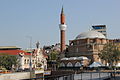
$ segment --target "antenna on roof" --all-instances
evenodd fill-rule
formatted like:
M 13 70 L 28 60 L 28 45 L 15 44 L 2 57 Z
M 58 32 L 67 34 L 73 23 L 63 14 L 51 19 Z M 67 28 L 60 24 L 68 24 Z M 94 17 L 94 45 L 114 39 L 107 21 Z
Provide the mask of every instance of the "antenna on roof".
M 89 31 L 93 30 L 91 28 L 91 24 L 89 27 Z

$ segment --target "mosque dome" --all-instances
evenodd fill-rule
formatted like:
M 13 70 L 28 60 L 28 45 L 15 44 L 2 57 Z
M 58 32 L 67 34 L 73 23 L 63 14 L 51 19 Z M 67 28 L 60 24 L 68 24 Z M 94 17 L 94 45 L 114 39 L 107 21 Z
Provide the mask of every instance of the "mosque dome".
M 102 33 L 92 30 L 91 31 L 83 32 L 76 37 L 76 39 L 80 39 L 91 38 L 106 38 Z

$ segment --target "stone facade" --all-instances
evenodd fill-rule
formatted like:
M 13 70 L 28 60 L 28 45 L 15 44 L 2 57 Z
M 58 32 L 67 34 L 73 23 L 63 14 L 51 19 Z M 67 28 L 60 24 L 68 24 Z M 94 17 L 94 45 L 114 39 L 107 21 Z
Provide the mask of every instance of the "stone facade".
M 69 43 L 67 57 L 71 57 L 75 56 L 73 57 L 80 56 L 84 56 L 89 58 L 89 60 L 90 58 L 93 63 L 93 61 L 97 62 L 100 61 L 99 57 L 98 56 L 99 50 L 100 52 L 103 48 L 104 44 L 105 44 L 109 41 L 107 39 L 93 38 L 88 38 L 84 39 L 72 40 L 71 39 Z
M 118 39 L 112 39 L 98 38 L 86 38 L 84 39 L 70 40 L 69 42 L 68 51 L 66 55 L 66 57 L 77 57 L 82 56 L 87 57 L 90 61 L 90 63 L 95 62 L 100 62 L 104 64 L 107 64 L 105 62 L 101 61 L 101 60 L 98 55 L 98 52 L 99 54 L 101 50 L 103 50 L 104 45 L 108 43 L 113 43 L 118 45 L 119 49 L 120 49 L 119 45 L 120 47 L 120 40 Z

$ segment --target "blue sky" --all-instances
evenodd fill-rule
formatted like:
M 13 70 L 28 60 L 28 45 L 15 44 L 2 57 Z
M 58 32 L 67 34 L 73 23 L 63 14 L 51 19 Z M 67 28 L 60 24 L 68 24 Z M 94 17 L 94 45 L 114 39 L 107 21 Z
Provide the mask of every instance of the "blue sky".
M 22 48 L 26 48 L 29 47 L 30 43 L 29 45 L 30 38 L 27 36 L 31 36 L 32 38 L 32 47 L 35 47 L 35 42 L 40 41 L 41 47 L 45 45 L 51 45 L 59 42 L 60 40 L 59 35 L 60 37 L 59 26 L 59 19 L 62 5 L 64 5 L 64 12 L 66 16 L 67 29 L 66 34 L 66 41 L 68 44 L 69 40 L 75 39 L 76 36 L 82 32 L 87 31 L 89 30 L 92 25 L 98 24 L 102 24 L 107 25 L 108 38 L 120 38 L 120 27 L 119 29 L 120 23 L 120 9 L 119 11 L 120 5 L 120 0 L 0 0 L 0 46 L 17 46 Z

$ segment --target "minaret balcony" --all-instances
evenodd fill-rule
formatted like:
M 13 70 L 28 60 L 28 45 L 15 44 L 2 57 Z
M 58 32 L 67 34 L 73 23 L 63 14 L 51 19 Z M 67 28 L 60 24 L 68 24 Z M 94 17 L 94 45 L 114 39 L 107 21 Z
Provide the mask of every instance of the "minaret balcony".
M 60 30 L 66 30 L 67 26 L 68 25 L 62 24 L 59 25 Z

